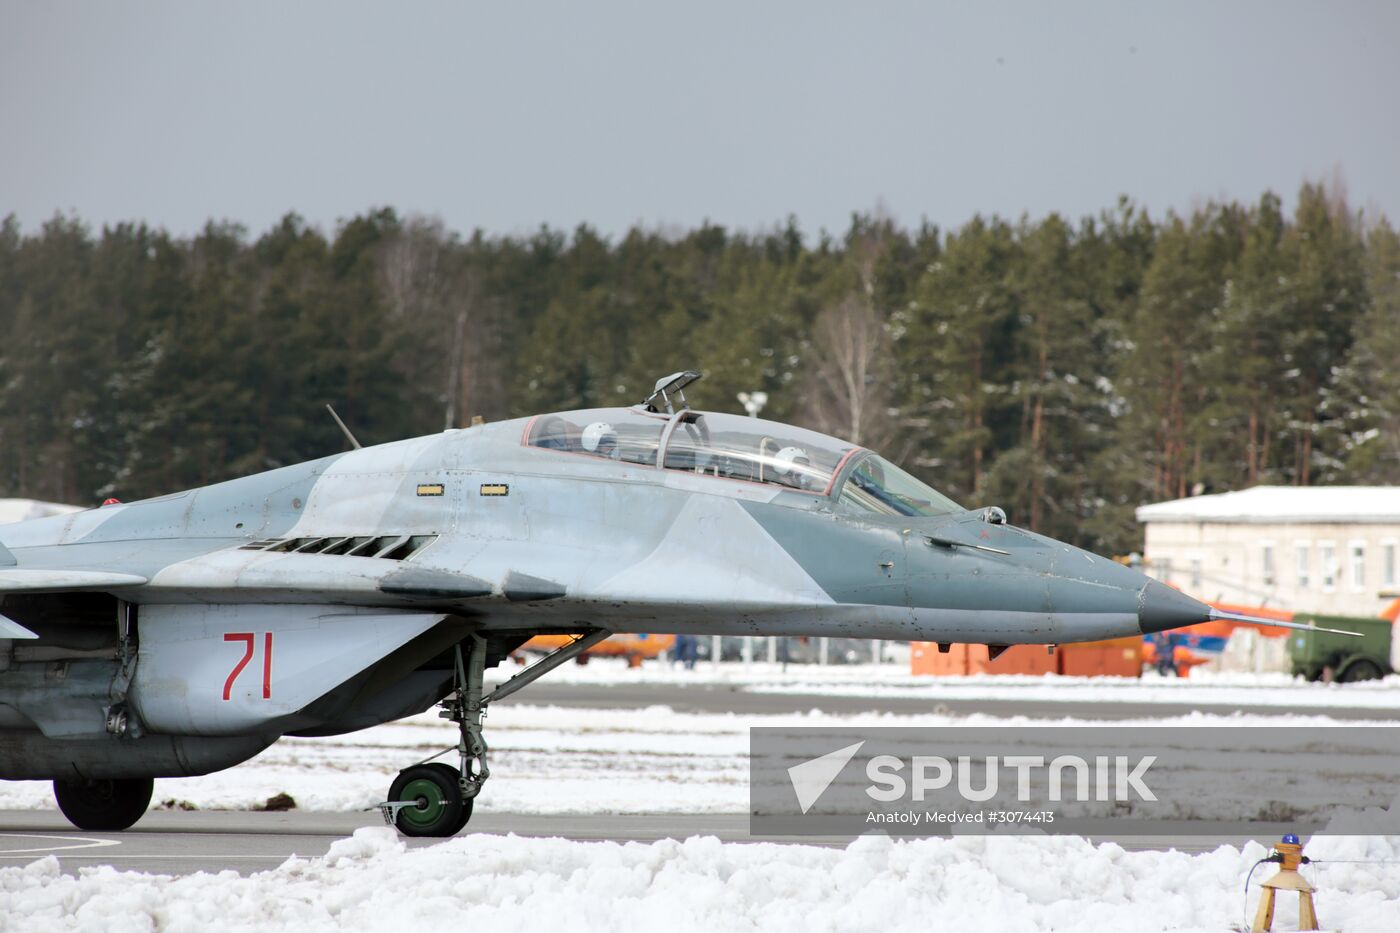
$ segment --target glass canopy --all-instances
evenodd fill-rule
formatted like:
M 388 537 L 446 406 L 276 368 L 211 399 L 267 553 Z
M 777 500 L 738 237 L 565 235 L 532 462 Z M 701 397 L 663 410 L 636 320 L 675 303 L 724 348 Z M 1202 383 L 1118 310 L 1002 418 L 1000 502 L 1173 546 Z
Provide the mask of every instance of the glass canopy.
M 832 495 L 839 482 L 838 500 L 843 508 L 874 514 L 924 516 L 963 511 L 957 504 L 883 458 L 846 441 L 793 426 L 742 416 L 685 410 L 669 417 L 634 408 L 585 410 L 538 416 L 529 423 L 524 442 L 530 446 L 622 462 L 656 466 L 660 455 L 663 468 L 731 480 L 779 486 L 820 495 Z

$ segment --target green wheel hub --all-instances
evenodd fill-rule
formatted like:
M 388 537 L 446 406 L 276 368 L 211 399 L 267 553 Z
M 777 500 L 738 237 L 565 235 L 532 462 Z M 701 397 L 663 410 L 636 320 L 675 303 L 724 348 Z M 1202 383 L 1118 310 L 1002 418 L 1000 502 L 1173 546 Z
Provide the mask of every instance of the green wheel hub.
M 458 771 L 440 762 L 411 766 L 401 772 L 392 784 L 388 801 L 405 804 L 395 808 L 394 822 L 400 832 L 410 836 L 443 837 L 453 835 L 463 827 L 469 817 L 471 801 L 463 799 Z
M 403 820 L 417 827 L 428 827 L 440 819 L 447 806 L 447 800 L 439 784 L 431 780 L 421 778 L 408 782 L 404 788 L 400 799 L 404 801 L 417 801 L 417 806 L 402 807 L 399 812 Z

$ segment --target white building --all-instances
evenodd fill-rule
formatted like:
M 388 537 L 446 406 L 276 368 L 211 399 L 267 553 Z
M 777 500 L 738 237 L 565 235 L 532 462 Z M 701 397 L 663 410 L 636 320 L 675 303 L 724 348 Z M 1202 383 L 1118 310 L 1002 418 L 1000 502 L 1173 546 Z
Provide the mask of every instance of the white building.
M 1400 554 L 1400 487 L 1262 487 L 1151 504 L 1136 509 L 1137 519 L 1145 524 L 1145 571 L 1204 600 L 1332 614 L 1376 615 L 1400 594 Z

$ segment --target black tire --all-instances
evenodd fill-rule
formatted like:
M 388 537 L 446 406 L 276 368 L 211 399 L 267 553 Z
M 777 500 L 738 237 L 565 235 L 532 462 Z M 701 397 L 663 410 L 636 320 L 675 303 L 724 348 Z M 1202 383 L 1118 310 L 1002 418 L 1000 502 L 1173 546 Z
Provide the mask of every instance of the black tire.
M 415 765 L 400 772 L 390 787 L 389 802 L 410 801 L 415 805 L 398 808 L 395 815 L 395 823 L 399 831 L 405 835 L 416 837 L 446 837 L 454 834 L 466 823 L 463 818 L 464 804 L 459 785 L 450 772 L 456 770 L 438 762 L 424 765 Z
M 136 823 L 148 809 L 153 791 L 153 778 L 79 781 L 57 780 L 53 782 L 55 798 L 62 813 L 77 828 L 89 831 L 122 831 Z
M 473 811 L 475 797 L 462 797 L 462 813 L 456 825 L 448 835 L 455 835 L 461 831 L 469 821 Z M 461 773 L 458 769 L 445 763 L 433 762 L 425 766 L 430 767 L 435 767 L 441 770 L 456 787 L 460 788 Z
M 1380 679 L 1384 676 L 1384 672 L 1380 665 L 1373 661 L 1365 658 L 1352 660 L 1340 673 L 1336 680 L 1342 683 L 1350 683 Z

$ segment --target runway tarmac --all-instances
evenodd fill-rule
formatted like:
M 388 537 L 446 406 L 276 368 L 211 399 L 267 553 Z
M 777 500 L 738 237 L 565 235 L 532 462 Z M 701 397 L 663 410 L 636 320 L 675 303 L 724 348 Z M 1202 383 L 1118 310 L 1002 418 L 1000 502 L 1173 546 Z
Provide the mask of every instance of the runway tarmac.
M 1008 699 L 923 698 L 904 696 L 849 696 L 822 694 L 772 693 L 752 691 L 739 684 L 553 683 L 543 680 L 501 702 L 598 709 L 641 708 L 661 704 L 679 712 L 761 714 L 791 714 L 817 709 L 834 714 L 852 714 L 865 712 L 971 714 L 1057 719 L 1067 717 L 1097 720 L 1147 719 L 1187 715 L 1197 710 L 1220 714 L 1239 713 L 1266 715 L 1314 713 L 1304 706 L 1290 707 L 1191 702 L 1182 703 L 1023 699 L 1014 697 L 1015 688 L 1008 688 Z M 1315 711 L 1339 719 L 1400 720 L 1399 696 L 1395 708 L 1329 706 Z
M 320 857 L 333 842 L 364 826 L 383 825 L 377 812 L 337 813 L 297 811 L 274 813 L 243 811 L 152 811 L 125 833 L 89 833 L 74 829 L 55 809 L 40 811 L 0 811 L 0 867 L 24 864 L 52 854 L 69 873 L 88 866 L 109 865 L 119 869 L 171 874 L 233 870 L 242 874 L 274 868 L 292 856 Z M 507 702 L 586 708 L 642 708 L 661 704 L 683 712 L 791 713 L 819 709 L 838 714 L 869 711 L 973 713 L 1113 720 L 1177 716 L 1204 707 L 1190 704 L 962 700 L 755 693 L 737 685 L 613 684 L 539 684 Z M 577 840 L 650 841 L 710 834 L 726 841 L 762 841 L 844 845 L 846 841 L 815 838 L 757 838 L 749 835 L 748 814 L 628 814 L 546 815 L 479 812 L 466 832 L 556 836 Z M 1114 839 L 1127 848 L 1175 848 L 1190 852 L 1210 850 L 1223 843 L 1240 844 L 1247 836 L 1193 836 Z M 1326 715 L 1343 718 L 1400 719 L 1400 710 L 1327 708 Z M 1279 713 L 1278 707 L 1231 707 L 1244 712 Z M 430 845 L 440 840 L 409 839 L 409 846 Z
M 133 828 L 121 833 L 88 833 L 75 829 L 55 811 L 0 811 L 0 866 L 21 865 L 52 853 L 70 873 L 84 866 L 110 865 L 119 869 L 170 874 L 235 870 L 241 874 L 274 868 L 293 856 L 322 857 L 331 844 L 361 827 L 385 825 L 377 812 L 352 813 L 215 811 L 151 811 Z M 553 816 L 483 813 L 475 817 L 466 832 L 566 837 L 577 840 L 650 841 L 711 834 L 727 841 L 750 841 L 747 815 L 571 815 Z M 442 839 L 404 839 L 409 846 L 431 845 Z

